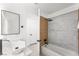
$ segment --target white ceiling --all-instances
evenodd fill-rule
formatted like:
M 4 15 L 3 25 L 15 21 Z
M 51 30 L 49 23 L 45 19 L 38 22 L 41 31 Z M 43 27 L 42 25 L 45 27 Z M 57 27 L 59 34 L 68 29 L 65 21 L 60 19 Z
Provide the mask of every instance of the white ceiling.
M 18 6 L 25 6 L 24 9 L 25 7 L 27 11 L 27 8 L 35 9 L 36 8 L 40 8 L 41 12 L 41 15 L 48 15 L 57 11 L 65 8 L 70 6 L 74 4 L 75 3 L 28 3 L 20 4 L 14 3 L 16 4 L 10 3 L 12 4 L 3 4 L 1 5 L 8 6 L 13 6 L 11 7 L 15 6 L 13 7 Z M 29 7 L 30 6 L 32 7 Z
M 40 8 L 41 12 L 41 14 L 46 15 L 48 15 L 49 14 L 57 11 L 65 8 L 70 6 L 74 4 L 75 3 L 39 3 L 35 5 L 38 5 L 36 6 Z

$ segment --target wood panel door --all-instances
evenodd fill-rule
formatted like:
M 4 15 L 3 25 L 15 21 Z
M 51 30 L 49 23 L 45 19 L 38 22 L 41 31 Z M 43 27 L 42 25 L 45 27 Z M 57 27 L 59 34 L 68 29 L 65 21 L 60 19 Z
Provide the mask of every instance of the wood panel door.
M 40 16 L 40 46 L 41 46 L 47 43 L 48 41 L 48 20 L 44 17 Z

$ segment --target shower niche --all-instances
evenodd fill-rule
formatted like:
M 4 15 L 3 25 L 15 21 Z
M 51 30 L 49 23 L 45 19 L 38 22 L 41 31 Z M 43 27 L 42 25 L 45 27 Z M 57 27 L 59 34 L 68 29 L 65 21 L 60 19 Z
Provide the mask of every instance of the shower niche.
M 16 13 L 4 10 L 1 10 L 1 34 L 3 35 L 7 35 L 20 34 L 20 15 Z

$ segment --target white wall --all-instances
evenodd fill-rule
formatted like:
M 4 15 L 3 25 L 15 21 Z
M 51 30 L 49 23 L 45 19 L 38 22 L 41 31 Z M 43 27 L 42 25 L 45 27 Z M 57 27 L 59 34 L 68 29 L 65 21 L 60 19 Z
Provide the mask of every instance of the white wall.
M 26 44 L 27 42 L 27 45 L 31 43 L 32 42 L 37 42 L 38 39 L 39 41 L 39 24 L 40 26 L 39 22 L 40 20 L 39 19 L 37 7 L 36 9 L 35 6 L 32 4 L 2 4 L 0 5 L 1 9 L 0 7 L 0 13 L 1 11 L 1 10 L 5 10 L 13 12 L 20 14 L 20 26 L 22 25 L 25 27 L 23 28 L 20 27 L 20 33 L 19 35 L 9 35 L 3 36 L 9 40 L 16 40 L 19 39 L 17 40 L 22 39 L 26 39 L 27 40 Z M 32 36 L 29 35 L 32 34 Z M 0 14 L 0 16 L 1 16 L 1 15 Z
M 50 21 L 48 24 L 48 28 L 49 32 L 48 30 L 48 36 L 49 34 L 48 39 L 49 43 L 55 44 L 65 48 L 70 49 L 74 51 L 78 51 L 78 42 L 77 29 L 78 13 L 78 11 L 75 11 L 65 14 L 54 17 L 50 18 L 54 21 Z M 52 16 L 53 16 L 53 15 L 52 14 Z

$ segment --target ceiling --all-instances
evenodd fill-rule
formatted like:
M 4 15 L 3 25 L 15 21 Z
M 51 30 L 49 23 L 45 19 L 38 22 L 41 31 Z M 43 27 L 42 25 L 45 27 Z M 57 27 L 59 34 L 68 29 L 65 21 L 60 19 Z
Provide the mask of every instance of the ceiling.
M 32 10 L 36 8 L 40 8 L 41 12 L 41 15 L 45 15 L 45 16 L 55 12 L 57 11 L 65 8 L 75 4 L 76 3 L 26 3 L 20 4 L 14 3 L 16 4 L 10 3 L 12 4 L 3 4 L 1 5 L 8 6 L 9 6 L 13 8 L 14 5 L 14 7 L 17 6 L 25 6 L 23 7 L 27 9 L 26 10 L 29 8 Z M 30 6 L 32 7 L 29 7 Z
M 49 14 L 57 11 L 65 8 L 74 4 L 75 3 L 37 3 L 37 5 L 36 3 L 37 7 L 39 7 L 41 11 L 41 14 L 46 15 L 48 15 Z

